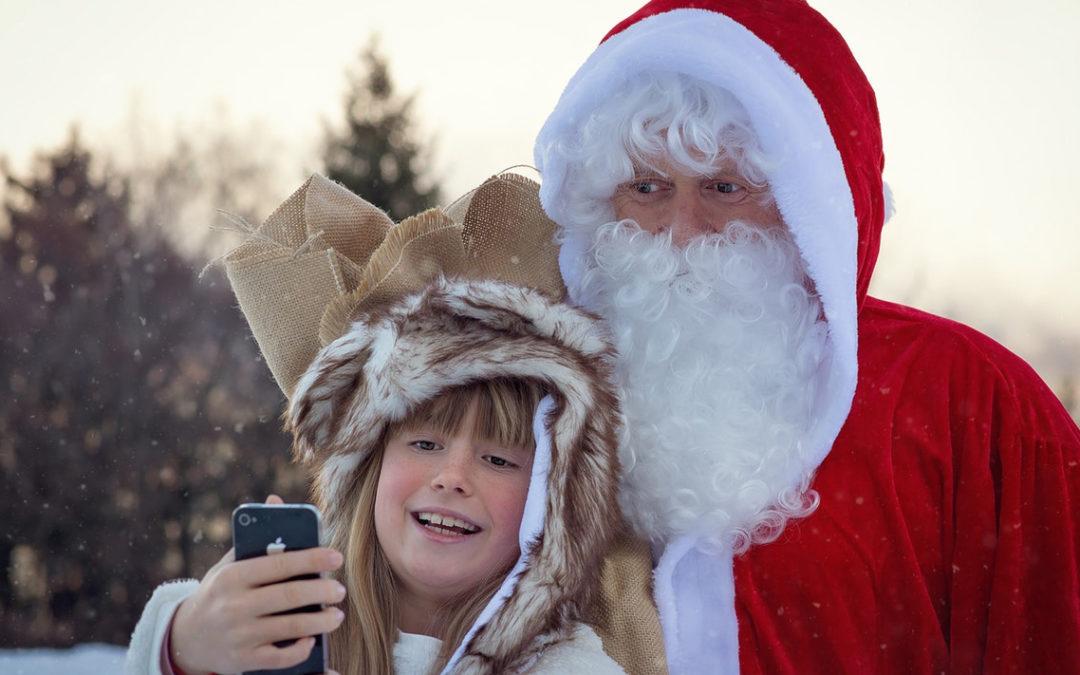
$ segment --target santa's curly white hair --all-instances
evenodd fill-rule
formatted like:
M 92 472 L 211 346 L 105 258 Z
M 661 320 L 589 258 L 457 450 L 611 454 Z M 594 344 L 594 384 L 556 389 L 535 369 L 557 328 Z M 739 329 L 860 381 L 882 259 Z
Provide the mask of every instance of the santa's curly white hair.
M 568 218 L 559 224 L 570 230 L 585 228 L 591 233 L 597 223 L 613 221 L 614 215 L 610 201 L 617 186 L 633 179 L 636 170 L 643 168 L 657 169 L 654 163 L 660 156 L 670 159 L 673 165 L 692 174 L 708 175 L 724 159 L 731 161 L 740 174 L 754 185 L 765 186 L 769 160 L 760 149 L 748 115 L 740 102 L 726 90 L 685 75 L 672 73 L 647 73 L 636 77 L 591 114 L 573 138 L 550 148 L 552 160 L 566 162 L 568 173 L 562 198 L 566 200 Z

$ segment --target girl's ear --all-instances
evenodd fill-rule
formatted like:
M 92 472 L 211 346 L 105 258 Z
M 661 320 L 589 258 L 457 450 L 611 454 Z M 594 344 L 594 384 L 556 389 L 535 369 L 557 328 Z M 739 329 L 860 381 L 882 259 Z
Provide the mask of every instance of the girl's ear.
M 292 432 L 294 440 L 293 450 L 298 460 L 309 461 L 318 452 L 333 453 L 343 439 L 338 438 L 350 407 L 349 402 L 366 387 L 362 368 L 368 359 L 369 345 L 349 338 L 333 343 L 321 352 L 296 385 L 286 413 L 286 429 Z

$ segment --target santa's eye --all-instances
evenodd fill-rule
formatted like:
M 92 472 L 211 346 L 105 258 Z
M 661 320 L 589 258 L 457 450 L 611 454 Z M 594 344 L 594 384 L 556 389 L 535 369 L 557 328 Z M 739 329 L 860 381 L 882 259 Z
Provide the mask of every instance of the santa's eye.
M 664 190 L 667 186 L 666 182 L 659 178 L 647 177 L 643 177 L 623 184 L 619 187 L 619 191 L 626 193 L 635 198 L 639 198 L 651 196 Z
M 714 181 L 707 184 L 707 188 L 721 194 L 730 195 L 739 193 L 745 190 L 743 186 L 737 183 L 721 181 Z

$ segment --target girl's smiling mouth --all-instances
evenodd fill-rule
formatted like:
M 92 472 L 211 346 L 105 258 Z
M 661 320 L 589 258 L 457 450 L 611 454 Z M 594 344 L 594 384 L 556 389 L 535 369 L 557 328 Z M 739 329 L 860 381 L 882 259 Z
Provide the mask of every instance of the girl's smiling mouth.
M 420 510 L 411 513 L 415 522 L 419 524 L 425 531 L 445 537 L 460 538 L 478 533 L 484 529 L 470 521 L 459 516 L 428 510 Z

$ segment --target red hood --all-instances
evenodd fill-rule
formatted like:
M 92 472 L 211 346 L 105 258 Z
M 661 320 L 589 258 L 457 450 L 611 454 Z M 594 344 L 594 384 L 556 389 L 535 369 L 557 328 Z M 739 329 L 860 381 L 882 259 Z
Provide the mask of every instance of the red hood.
M 801 0 L 718 0 L 707 2 L 658 0 L 648 3 L 613 28 L 604 38 L 603 43 L 643 19 L 679 9 L 699 9 L 723 14 L 745 27 L 774 50 L 805 82 L 819 103 L 841 156 L 853 198 L 858 226 L 858 267 L 856 291 L 860 308 L 865 298 L 878 253 L 885 216 L 882 175 L 884 160 L 880 124 L 875 93 L 840 33 L 818 12 Z

